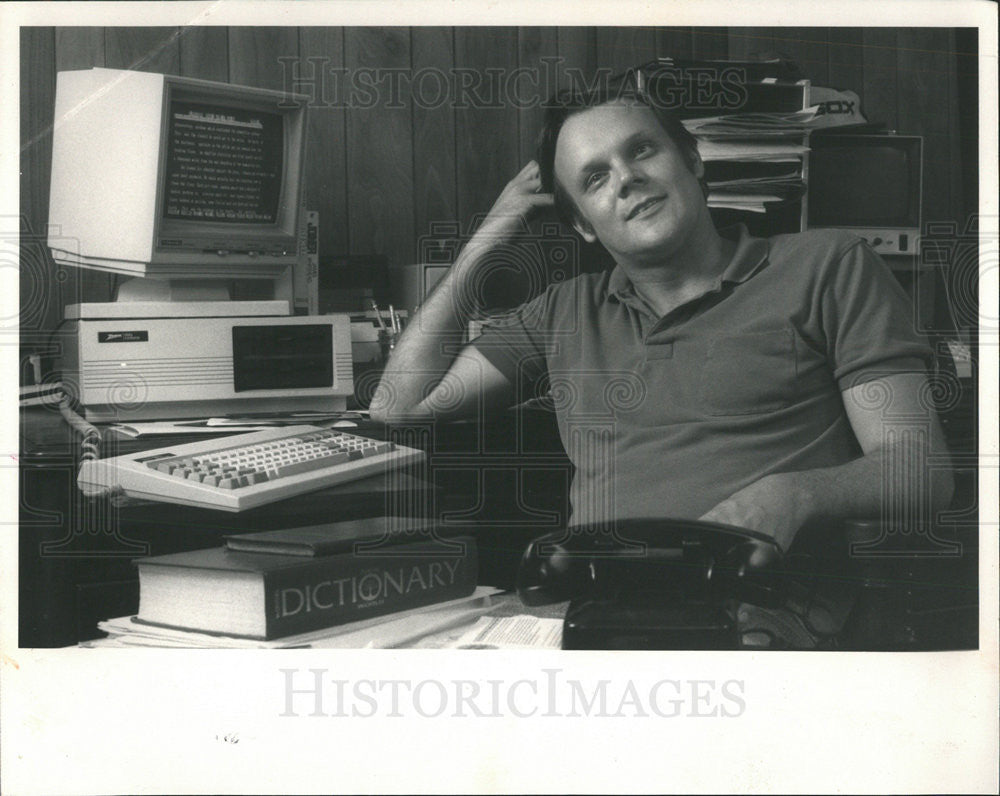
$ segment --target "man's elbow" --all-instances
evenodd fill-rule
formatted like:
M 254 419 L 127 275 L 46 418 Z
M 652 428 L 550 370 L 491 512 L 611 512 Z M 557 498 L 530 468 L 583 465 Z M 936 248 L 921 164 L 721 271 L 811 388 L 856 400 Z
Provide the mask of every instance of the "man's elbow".
M 425 421 L 432 417 L 423 404 L 413 406 L 406 403 L 382 382 L 377 389 L 369 406 L 369 416 L 375 422 L 385 424 L 404 424 L 408 422 Z
M 402 413 L 399 398 L 383 379 L 376 389 L 369 406 L 369 415 L 372 420 L 379 423 L 389 423 L 398 422 Z
M 396 424 L 414 419 L 415 415 L 413 411 L 407 412 L 402 410 L 397 406 L 389 402 L 376 402 L 374 399 L 369 407 L 369 415 L 372 420 L 378 423 L 387 424 Z

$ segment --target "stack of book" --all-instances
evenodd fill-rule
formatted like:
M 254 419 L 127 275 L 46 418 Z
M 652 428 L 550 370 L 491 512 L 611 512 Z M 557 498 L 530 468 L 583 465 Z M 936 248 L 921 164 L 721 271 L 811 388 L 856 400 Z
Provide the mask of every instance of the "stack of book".
M 459 611 L 455 614 L 472 619 L 490 604 L 481 600 L 497 590 L 476 590 L 477 560 L 475 540 L 469 536 L 439 537 L 431 524 L 406 528 L 406 519 L 380 518 L 230 536 L 223 547 L 137 559 L 140 587 L 138 615 L 109 620 L 98 625 L 117 643 L 153 646 L 311 646 L 341 627 L 350 632 L 374 625 L 382 618 L 403 619 L 401 612 L 414 612 L 432 605 Z M 385 637 L 400 640 L 398 630 Z

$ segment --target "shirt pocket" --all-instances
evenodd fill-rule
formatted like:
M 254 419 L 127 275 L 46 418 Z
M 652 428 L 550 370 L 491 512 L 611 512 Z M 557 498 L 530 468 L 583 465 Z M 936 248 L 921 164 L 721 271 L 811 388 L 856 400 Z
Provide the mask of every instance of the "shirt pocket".
M 711 416 L 755 415 L 777 411 L 790 405 L 796 395 L 796 353 L 794 333 L 791 328 L 779 330 L 718 337 L 710 342 L 701 376 L 700 396 L 705 413 Z

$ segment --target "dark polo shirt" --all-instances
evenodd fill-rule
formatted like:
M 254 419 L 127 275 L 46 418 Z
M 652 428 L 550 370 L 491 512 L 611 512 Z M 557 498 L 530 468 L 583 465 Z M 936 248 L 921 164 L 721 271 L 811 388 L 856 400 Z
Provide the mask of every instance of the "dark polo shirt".
M 520 396 L 551 394 L 563 443 L 576 471 L 571 491 L 574 524 L 627 517 L 698 517 L 720 501 L 765 475 L 839 465 L 861 455 L 844 410 L 841 391 L 889 373 L 924 371 L 932 355 L 924 340 L 914 332 L 912 304 L 880 258 L 860 239 L 839 231 L 819 230 L 767 239 L 752 238 L 741 226 L 733 260 L 709 291 L 659 318 L 638 298 L 623 270 L 581 276 L 549 287 L 544 293 L 488 327 L 474 345 L 517 386 Z

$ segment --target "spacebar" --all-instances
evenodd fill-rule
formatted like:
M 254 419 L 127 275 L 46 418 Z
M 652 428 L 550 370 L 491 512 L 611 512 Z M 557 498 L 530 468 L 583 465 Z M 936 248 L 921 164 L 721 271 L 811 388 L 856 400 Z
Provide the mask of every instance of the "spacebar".
M 348 453 L 339 453 L 336 455 L 292 463 L 269 469 L 267 473 L 269 479 L 279 478 L 327 468 L 350 460 Z

